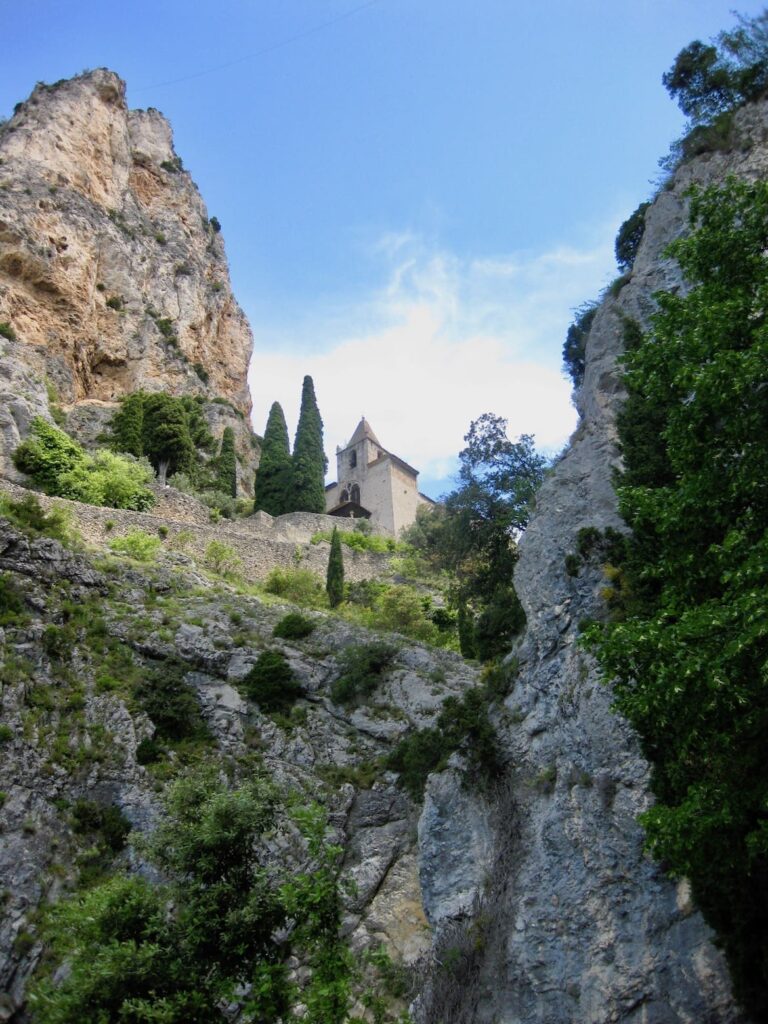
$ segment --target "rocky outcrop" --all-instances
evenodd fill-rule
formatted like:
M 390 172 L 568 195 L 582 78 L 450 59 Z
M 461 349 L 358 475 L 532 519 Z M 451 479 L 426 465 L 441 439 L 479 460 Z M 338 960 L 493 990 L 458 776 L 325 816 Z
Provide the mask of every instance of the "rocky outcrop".
M 0 393 L 13 390 L 13 405 L 0 402 L 0 433 L 5 461 L 32 417 L 53 395 L 69 416 L 69 428 L 87 440 L 98 434 L 120 396 L 142 388 L 221 399 L 208 406 L 211 425 L 218 437 L 228 424 L 234 427 L 245 468 L 242 482 L 251 485 L 256 456 L 250 444 L 250 399 L 245 379 L 252 346 L 250 327 L 232 294 L 223 241 L 216 218 L 210 218 L 198 190 L 174 150 L 170 125 L 157 110 L 127 110 L 124 83 L 113 72 L 98 70 L 52 86 L 40 84 L 0 131 L 0 321 L 19 344 L 0 336 Z M 22 388 L 16 379 L 21 375 L 29 379 Z
M 727 968 L 710 931 L 691 902 L 687 883 L 671 881 L 643 851 L 643 834 L 635 819 L 650 803 L 648 770 L 634 733 L 611 709 L 611 694 L 578 642 L 581 621 L 606 614 L 600 591 L 606 585 L 597 556 L 574 577 L 566 573 L 565 557 L 575 550 L 580 527 L 621 528 L 610 478 L 619 461 L 614 418 L 622 397 L 618 362 L 627 317 L 647 325 L 655 291 L 683 287 L 677 266 L 664 255 L 665 246 L 685 228 L 687 186 L 721 181 L 729 174 L 750 178 L 768 174 L 768 105 L 744 108 L 736 117 L 731 150 L 705 155 L 683 166 L 647 212 L 645 233 L 631 276 L 606 295 L 588 338 L 586 378 L 576 398 L 582 419 L 569 447 L 537 495 L 536 509 L 522 543 L 516 581 L 529 626 L 515 654 L 519 676 L 498 716 L 509 772 L 502 815 L 482 796 L 467 806 L 467 795 L 452 773 L 432 779 L 420 825 L 422 884 L 428 918 L 438 924 L 437 968 L 421 1006 L 421 1020 L 429 1024 L 448 1019 L 454 1024 L 567 1024 L 572 1021 L 659 1024 L 729 1024 L 743 1019 L 732 998 Z M 448 985 L 442 964 L 450 947 L 461 951 Z M 445 871 L 455 880 L 449 888 L 442 884 Z
M 150 830 L 156 817 L 159 791 L 176 769 L 173 749 L 158 771 L 137 761 L 137 745 L 153 733 L 153 725 L 136 703 L 133 686 L 146 672 L 182 664 L 184 682 L 193 689 L 212 738 L 207 755 L 240 764 L 253 757 L 283 789 L 324 800 L 344 858 L 346 903 L 343 929 L 356 949 L 385 944 L 396 960 L 412 963 L 429 947 L 430 930 L 421 903 L 416 852 L 417 808 L 396 784 L 396 776 L 381 766 L 383 758 L 406 729 L 432 724 L 445 698 L 478 683 L 478 672 L 456 655 L 392 637 L 396 652 L 390 667 L 365 705 L 347 707 L 333 703 L 328 689 L 339 673 L 339 654 L 349 646 L 370 643 L 371 633 L 323 613 L 311 613 L 316 629 L 306 640 L 286 642 L 273 637 L 273 629 L 289 608 L 259 602 L 197 575 L 171 553 L 148 572 L 107 562 L 95 569 L 90 555 L 68 550 L 47 537 L 32 541 L 0 517 L 0 582 L 23 599 L 23 615 L 0 628 L 0 725 L 0 871 L 5 893 L 0 942 L 0 1020 L 10 1020 L 22 1005 L 29 976 L 42 951 L 35 924 L 36 908 L 47 899 L 56 899 L 88 859 L 91 840 L 72 831 L 71 807 L 79 798 L 117 805 L 137 831 Z M 270 717 L 244 696 L 239 685 L 265 647 L 284 652 L 305 693 L 289 715 Z M 55 639 L 83 606 L 90 610 L 58 647 Z

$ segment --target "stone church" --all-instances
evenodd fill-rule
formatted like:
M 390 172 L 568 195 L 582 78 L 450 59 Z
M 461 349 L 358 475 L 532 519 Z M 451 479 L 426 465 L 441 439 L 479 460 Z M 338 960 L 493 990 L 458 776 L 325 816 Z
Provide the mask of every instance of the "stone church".
M 395 535 L 414 522 L 417 508 L 422 505 L 435 505 L 432 500 L 418 491 L 417 481 L 418 471 L 382 446 L 363 416 L 346 447 L 337 447 L 337 482 L 326 486 L 326 510 L 329 515 L 369 519 Z

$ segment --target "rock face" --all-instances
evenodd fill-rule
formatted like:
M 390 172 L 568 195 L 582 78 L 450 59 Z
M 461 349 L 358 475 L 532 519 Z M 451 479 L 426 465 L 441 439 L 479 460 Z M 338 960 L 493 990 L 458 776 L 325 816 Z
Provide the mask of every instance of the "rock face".
M 14 407 L 1 406 L 0 433 L 6 458 L 33 416 L 53 393 L 69 415 L 69 428 L 88 437 L 97 433 L 121 396 L 141 388 L 222 399 L 232 405 L 211 406 L 212 427 L 219 435 L 228 424 L 237 430 L 240 456 L 254 466 L 254 454 L 247 440 L 250 405 L 246 376 L 252 345 L 250 328 L 232 294 L 223 242 L 216 219 L 209 218 L 200 194 L 174 150 L 170 125 L 157 110 L 127 110 L 124 84 L 113 72 L 98 70 L 52 86 L 39 85 L 0 131 L 0 322 L 9 325 L 19 344 L 12 346 L 0 337 L 0 390 L 14 393 Z M 11 365 L 30 379 L 23 389 L 12 376 Z
M 71 807 L 79 799 L 117 805 L 137 831 L 151 830 L 158 811 L 158 795 L 177 755 L 171 753 L 163 774 L 137 760 L 137 745 L 155 729 L 136 701 L 130 677 L 182 664 L 184 681 L 193 691 L 211 735 L 208 754 L 231 764 L 254 758 L 283 789 L 324 800 L 337 842 L 344 847 L 343 875 L 349 882 L 343 927 L 354 949 L 385 944 L 396 960 L 412 963 L 427 950 L 431 933 L 421 903 L 416 852 L 417 806 L 397 787 L 397 776 L 381 767 L 383 758 L 408 728 L 432 724 L 446 696 L 459 695 L 477 682 L 479 673 L 456 654 L 394 639 L 393 660 L 371 697 L 360 707 L 336 705 L 329 697 L 329 686 L 339 676 L 339 654 L 352 645 L 367 644 L 374 638 L 365 630 L 329 616 L 310 612 L 316 628 L 306 640 L 282 641 L 273 636 L 274 627 L 288 610 L 213 585 L 172 554 L 150 571 L 111 564 L 95 569 L 90 555 L 69 551 L 50 538 L 30 540 L 0 517 L 0 581 L 22 597 L 24 616 L 0 629 L 1 722 L 0 798 L 0 872 L 5 898 L 0 937 L 0 1021 L 26 1019 L 21 1011 L 29 976 L 42 951 L 35 925 L 35 910 L 45 899 L 56 900 L 94 841 L 73 831 Z M 240 684 L 265 647 L 285 654 L 305 693 L 288 716 L 271 718 L 243 695 Z M 89 609 L 65 646 L 54 643 L 76 608 Z
M 746 107 L 737 116 L 732 150 L 703 156 L 683 166 L 648 211 L 644 237 L 629 281 L 601 304 L 588 339 L 586 378 L 576 400 L 583 418 L 568 450 L 537 495 L 536 510 L 523 541 L 515 582 L 527 614 L 528 628 L 516 653 L 520 672 L 499 719 L 511 778 L 496 811 L 481 797 L 467 808 L 467 796 L 451 773 L 432 779 L 420 825 L 422 886 L 428 918 L 438 924 L 437 960 L 444 963 L 446 948 L 464 951 L 449 985 L 439 966 L 421 1005 L 421 1022 L 456 1024 L 567 1024 L 572 1021 L 659 1024 L 726 1024 L 744 1019 L 733 1002 L 727 968 L 708 928 L 691 903 L 685 882 L 676 885 L 642 852 L 643 835 L 635 819 L 650 803 L 648 768 L 632 730 L 611 710 L 611 691 L 600 682 L 592 661 L 578 645 L 579 622 L 606 614 L 599 591 L 606 585 L 597 556 L 574 577 L 566 574 L 565 557 L 575 550 L 580 527 L 622 528 L 610 479 L 617 464 L 615 416 L 622 397 L 617 359 L 622 351 L 625 318 L 647 325 L 655 291 L 682 287 L 678 268 L 662 251 L 687 223 L 685 191 L 691 183 L 717 183 L 731 173 L 750 179 L 768 174 L 768 105 Z M 446 889 L 445 873 L 460 876 Z

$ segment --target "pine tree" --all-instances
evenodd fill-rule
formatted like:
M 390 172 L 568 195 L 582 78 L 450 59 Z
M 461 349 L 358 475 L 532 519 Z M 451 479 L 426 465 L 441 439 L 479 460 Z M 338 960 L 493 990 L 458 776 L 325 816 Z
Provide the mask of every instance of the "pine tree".
M 282 408 L 279 403 L 275 401 L 270 410 L 263 441 L 259 466 L 256 473 L 254 511 L 264 510 L 275 517 L 293 510 L 291 492 L 292 467 L 287 426 Z
M 217 462 L 217 479 L 216 484 L 218 490 L 233 497 L 237 497 L 237 466 L 234 437 L 234 430 L 230 427 L 226 427 L 223 432 L 220 451 Z
M 326 590 L 331 608 L 335 608 L 343 601 L 344 591 L 344 570 L 341 540 L 337 529 L 334 525 L 331 542 L 331 546 L 327 571 Z
M 303 383 L 300 415 L 295 439 L 292 464 L 293 468 L 292 510 L 325 513 L 325 494 L 324 481 L 327 464 L 323 448 L 323 425 L 317 405 L 312 378 L 305 375 Z

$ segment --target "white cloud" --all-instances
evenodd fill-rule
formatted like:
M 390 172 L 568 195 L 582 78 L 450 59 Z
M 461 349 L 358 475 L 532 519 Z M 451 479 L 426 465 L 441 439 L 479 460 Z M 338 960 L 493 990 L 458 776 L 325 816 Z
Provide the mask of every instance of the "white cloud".
M 387 284 L 367 301 L 350 303 L 345 316 L 336 302 L 332 323 L 337 331 L 340 317 L 352 326 L 336 341 L 329 321 L 315 323 L 313 350 L 299 336 L 296 347 L 259 345 L 259 323 L 255 323 L 256 348 L 250 374 L 256 429 L 262 431 L 271 402 L 281 401 L 291 430 L 295 429 L 302 377 L 312 375 L 325 428 L 331 480 L 335 478 L 335 447 L 348 439 L 362 415 L 366 416 L 383 444 L 421 470 L 423 478 L 445 478 L 455 470 L 455 460 L 470 422 L 488 410 L 509 419 L 509 435 L 534 434 L 538 446 L 553 451 L 561 447 L 575 426 L 576 417 L 569 400 L 571 386 L 560 373 L 562 343 L 575 306 L 596 295 L 611 264 L 615 224 L 605 225 L 584 249 L 563 247 L 539 254 L 524 254 L 464 261 L 449 252 L 433 249 L 409 233 L 387 235 L 376 244 L 376 256 L 387 261 Z

